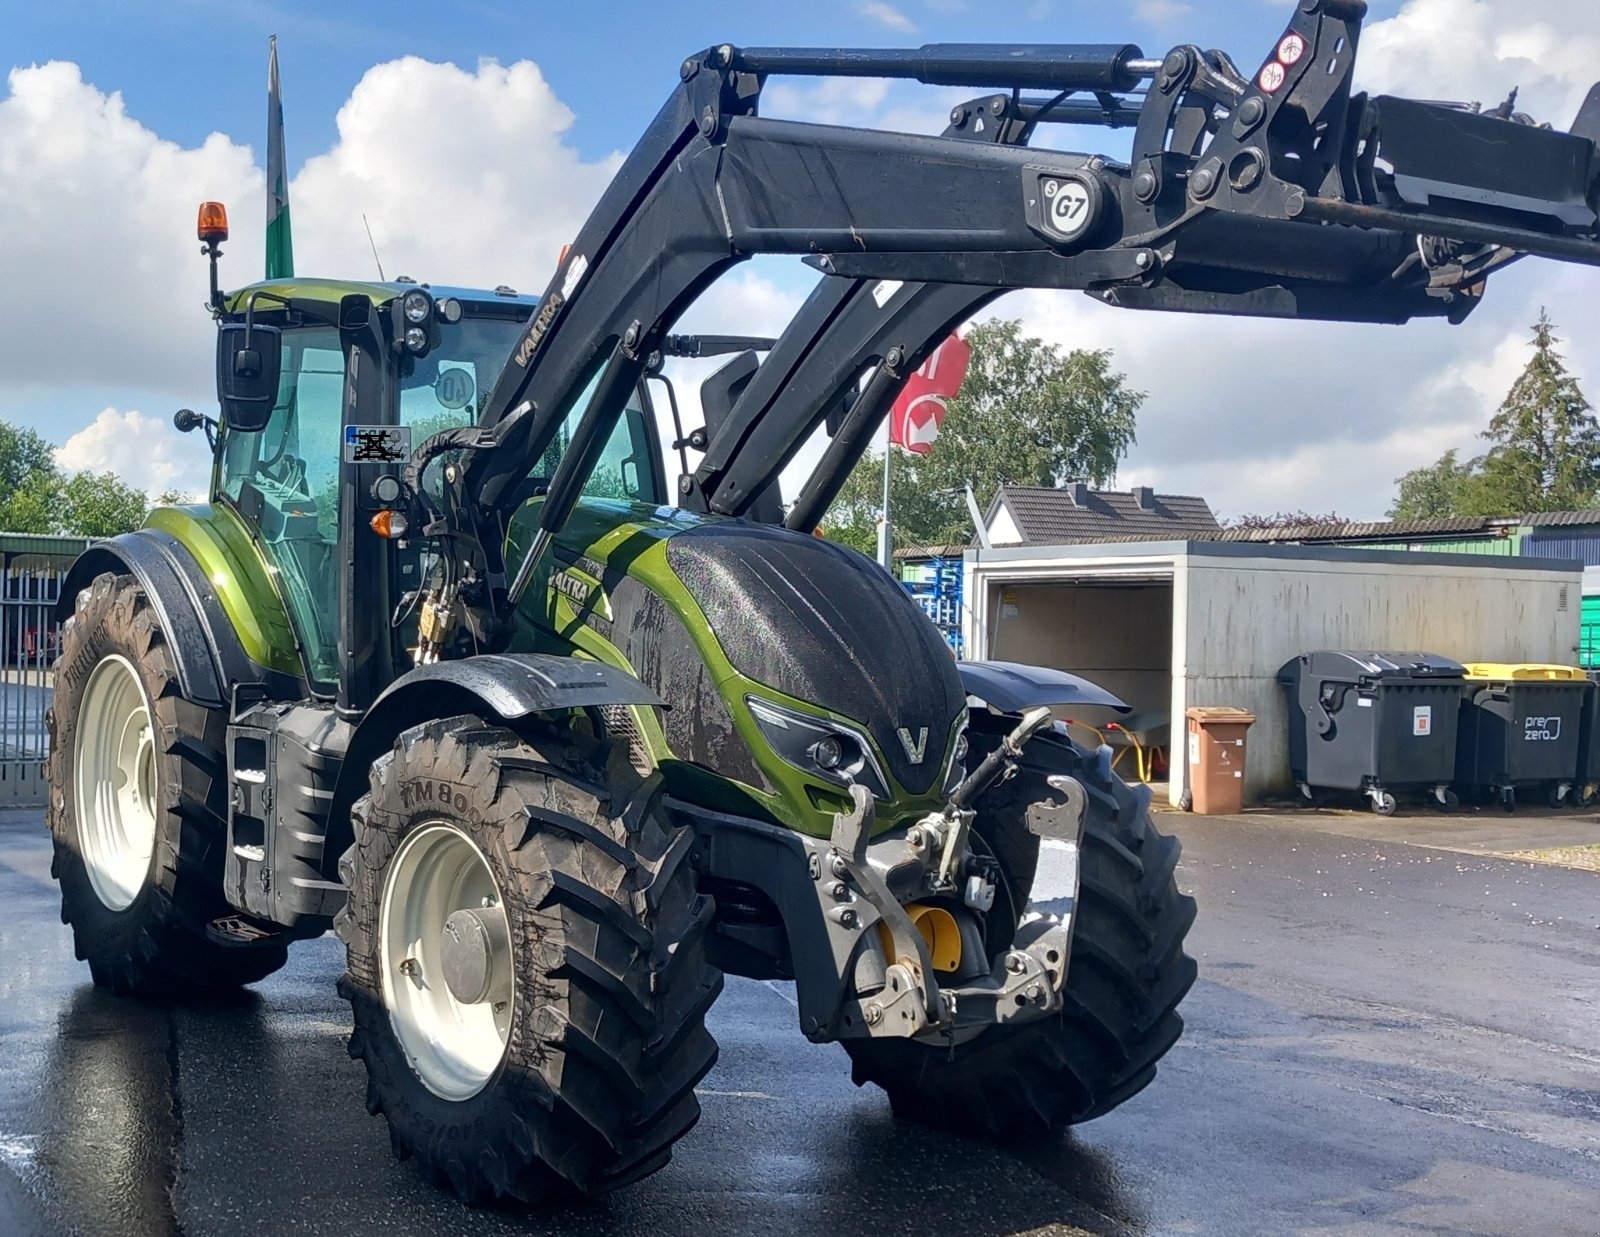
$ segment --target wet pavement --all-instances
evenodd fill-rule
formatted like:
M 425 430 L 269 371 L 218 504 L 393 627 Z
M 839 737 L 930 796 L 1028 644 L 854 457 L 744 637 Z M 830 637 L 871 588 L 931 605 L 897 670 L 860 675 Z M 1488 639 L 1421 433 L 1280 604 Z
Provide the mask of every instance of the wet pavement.
M 616 1233 L 717 1234 L 1316 1233 L 1594 1234 L 1600 1222 L 1600 875 L 1312 829 L 1270 819 L 1162 818 L 1186 841 L 1181 880 L 1202 902 L 1191 944 L 1202 975 L 1185 1008 L 1189 1029 L 1152 1086 L 1120 1110 L 1055 1144 L 1003 1150 L 894 1123 L 880 1094 L 851 1086 L 843 1051 L 801 1038 L 787 987 L 732 979 L 710 1020 L 722 1057 L 702 1086 L 703 1118 L 662 1173 L 606 1199 L 550 1215 L 465 1210 L 390 1156 L 383 1123 L 364 1114 L 362 1070 L 343 1051 L 348 1012 L 332 990 L 343 956 L 332 937 L 299 947 L 287 969 L 235 1002 L 167 1011 L 95 992 L 58 919 L 46 837 L 35 813 L 0 815 L 0 1234 L 167 1235 Z

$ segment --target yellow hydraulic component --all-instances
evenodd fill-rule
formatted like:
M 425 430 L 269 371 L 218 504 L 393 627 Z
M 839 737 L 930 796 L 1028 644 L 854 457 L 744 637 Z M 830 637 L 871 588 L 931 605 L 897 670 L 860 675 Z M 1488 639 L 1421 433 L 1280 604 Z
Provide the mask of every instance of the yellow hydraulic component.
M 1586 679 L 1586 672 L 1580 667 L 1555 664 L 1535 664 L 1477 662 L 1464 664 L 1468 678 L 1481 680 L 1512 681 L 1542 680 L 1551 681 L 1580 681 Z
M 943 908 L 927 904 L 913 903 L 903 907 L 926 942 L 936 972 L 951 973 L 958 969 L 961 961 L 962 947 L 959 927 L 953 915 Z M 880 921 L 878 929 L 885 956 L 892 962 L 896 959 L 891 935 L 886 924 Z

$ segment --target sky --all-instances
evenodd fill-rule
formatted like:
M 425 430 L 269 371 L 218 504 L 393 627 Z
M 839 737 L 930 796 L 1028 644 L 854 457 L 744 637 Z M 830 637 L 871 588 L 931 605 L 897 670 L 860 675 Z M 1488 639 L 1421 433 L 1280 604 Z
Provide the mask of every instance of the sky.
M 214 410 L 213 327 L 204 309 L 206 265 L 193 238 L 195 204 L 213 197 L 229 204 L 234 233 L 223 263 L 231 287 L 261 277 L 267 37 L 278 35 L 298 273 L 371 277 L 365 215 L 387 271 L 442 283 L 543 289 L 557 256 L 674 83 L 681 56 L 710 44 L 900 46 L 942 41 L 1137 42 L 1152 56 L 1189 41 L 1256 63 L 1279 37 L 1294 0 L 1019 0 L 1002 8 L 972 0 L 814 0 L 803 4 L 604 0 L 573 6 L 494 0 L 299 3 L 294 0 L 0 0 L 0 278 L 0 417 L 40 430 L 68 469 L 110 469 L 148 489 L 204 490 L 209 464 L 201 436 L 179 436 L 169 422 L 176 407 Z M 1197 318 L 1116 311 L 1072 293 L 1013 293 L 992 309 L 1061 347 L 1111 348 L 1130 385 L 1147 393 L 1137 440 L 1117 480 L 1207 498 L 1222 516 L 1295 509 L 1377 519 L 1393 500 L 1394 478 L 1452 448 L 1478 453 L 1480 432 L 1526 359 L 1530 324 L 1548 306 L 1572 368 L 1600 399 L 1600 339 L 1590 326 L 1600 271 L 1529 260 L 1494 278 L 1487 303 L 1462 327 L 1427 321 L 1400 328 Z M 1518 86 L 1521 108 L 1565 128 L 1600 69 L 1600 5 L 1564 0 L 1375 0 L 1362 41 L 1357 86 L 1423 97 L 1498 101 Z M 772 81 L 764 94 L 764 113 L 936 133 L 952 103 L 973 93 L 867 81 Z M 741 267 L 706 294 L 684 327 L 776 334 L 800 304 L 813 276 L 795 261 L 768 259 Z M 1072 130 L 1057 144 L 1118 154 L 1118 135 Z M 691 386 L 707 371 L 689 366 L 680 374 Z

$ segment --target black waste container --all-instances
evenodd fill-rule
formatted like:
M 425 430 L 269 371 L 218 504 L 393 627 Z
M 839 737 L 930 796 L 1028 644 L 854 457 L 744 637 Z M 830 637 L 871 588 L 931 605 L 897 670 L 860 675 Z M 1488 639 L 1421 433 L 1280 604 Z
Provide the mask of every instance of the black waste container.
M 1454 777 L 1458 723 L 1465 668 L 1451 659 L 1425 652 L 1328 651 L 1307 653 L 1282 666 L 1277 679 L 1288 691 L 1290 708 L 1289 745 L 1291 771 L 1303 795 L 1310 799 L 1317 788 L 1361 792 L 1369 796 L 1374 809 L 1385 816 L 1395 811 L 1394 789 L 1425 789 L 1447 811 L 1457 804 L 1449 787 Z
M 1579 763 L 1575 789 L 1579 802 L 1586 806 L 1594 802 L 1600 789 L 1600 672 L 1586 671 L 1591 686 L 1586 694 L 1580 730 Z
M 1594 689 L 1581 667 L 1539 664 L 1469 663 L 1458 734 L 1457 783 L 1495 793 L 1508 811 L 1514 808 L 1519 790 L 1544 790 L 1552 807 L 1565 802 L 1579 775 L 1580 739 L 1586 703 Z

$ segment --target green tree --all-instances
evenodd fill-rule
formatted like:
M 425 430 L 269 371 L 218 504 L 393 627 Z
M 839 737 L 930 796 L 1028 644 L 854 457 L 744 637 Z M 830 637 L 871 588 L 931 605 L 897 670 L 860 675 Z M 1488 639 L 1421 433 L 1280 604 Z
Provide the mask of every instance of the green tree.
M 0 420 L 0 527 L 8 531 L 46 533 L 53 531 L 55 504 L 55 487 L 60 478 L 51 445 L 36 432 Z
M 140 527 L 150 507 L 149 498 L 143 491 L 123 482 L 112 472 L 95 473 L 83 471 L 75 474 L 60 487 L 61 508 L 58 519 L 60 531 L 79 536 L 101 538 L 115 536 Z
M 1535 512 L 1586 508 L 1594 504 L 1600 481 L 1600 425 L 1575 376 L 1569 372 L 1556 346 L 1561 342 L 1546 312 L 1542 312 L 1533 330 L 1533 355 L 1482 435 L 1492 445 L 1486 454 L 1461 464 L 1452 450 L 1430 466 L 1409 472 L 1397 480 L 1398 495 L 1389 515 L 1400 520 L 1451 515 L 1474 516 L 1512 516 Z
M 1335 512 L 1316 514 L 1298 510 L 1277 512 L 1272 514 L 1258 513 L 1248 513 L 1235 518 L 1221 520 L 1222 527 L 1243 530 L 1279 529 L 1347 523 L 1347 518 Z
M 1414 520 L 1461 515 L 1468 501 L 1465 491 L 1471 484 L 1479 461 L 1458 462 L 1458 451 L 1450 450 L 1433 464 L 1410 471 L 1397 480 L 1397 497 L 1388 512 L 1390 518 L 1398 520 Z
M 896 450 L 891 467 L 891 505 L 897 546 L 966 542 L 974 534 L 963 491 L 970 483 L 981 507 L 986 507 L 1003 484 L 1057 486 L 1072 478 L 1103 486 L 1114 478 L 1119 462 L 1135 440 L 1135 420 L 1145 394 L 1128 388 L 1125 375 L 1113 370 L 1110 351 L 1063 350 L 1023 333 L 1019 321 L 993 320 L 976 325 L 966 337 L 972 351 L 971 364 L 959 394 L 951 400 L 936 443 L 926 456 Z M 882 454 L 868 455 L 857 465 L 823 523 L 827 535 L 872 552 L 882 496 Z
M 42 534 L 64 534 L 104 538 L 139 528 L 153 504 L 144 492 L 122 481 L 114 472 L 80 472 L 67 477 L 55 462 L 54 448 L 38 433 L 0 420 L 0 531 Z M 187 496 L 169 489 L 156 503 L 187 502 Z

